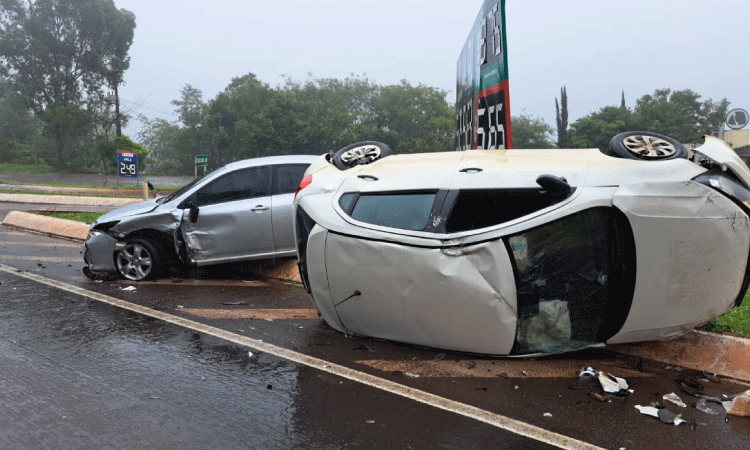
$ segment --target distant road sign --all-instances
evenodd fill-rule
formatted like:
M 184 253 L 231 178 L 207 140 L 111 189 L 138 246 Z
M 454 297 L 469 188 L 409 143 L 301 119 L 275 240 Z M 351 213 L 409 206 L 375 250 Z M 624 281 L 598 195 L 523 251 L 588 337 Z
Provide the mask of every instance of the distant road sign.
M 749 116 L 747 111 L 743 109 L 737 108 L 728 112 L 727 116 L 725 121 L 728 127 L 733 130 L 738 130 L 743 128 L 747 125 L 750 120 L 750 116 Z
M 120 150 L 118 153 L 118 177 L 137 178 L 138 176 L 138 157 L 137 153 L 133 152 L 124 151 Z
M 207 162 L 208 158 L 207 155 L 197 155 L 195 158 L 195 165 L 198 166 L 207 166 Z

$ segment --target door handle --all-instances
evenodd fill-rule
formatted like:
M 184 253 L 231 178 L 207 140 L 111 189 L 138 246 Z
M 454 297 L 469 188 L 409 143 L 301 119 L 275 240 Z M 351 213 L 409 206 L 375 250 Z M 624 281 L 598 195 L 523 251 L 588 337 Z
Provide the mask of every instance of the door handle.
M 260 211 L 264 211 L 269 209 L 269 207 L 264 205 L 256 205 L 255 207 L 250 210 L 254 212 Z

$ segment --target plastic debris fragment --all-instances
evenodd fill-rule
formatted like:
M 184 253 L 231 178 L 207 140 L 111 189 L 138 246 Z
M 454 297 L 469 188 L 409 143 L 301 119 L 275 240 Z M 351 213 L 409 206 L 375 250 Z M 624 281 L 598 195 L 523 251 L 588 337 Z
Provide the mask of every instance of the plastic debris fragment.
M 120 290 L 125 291 L 135 291 L 136 289 L 136 287 L 134 286 L 130 286 L 123 288 Z
M 553 417 L 551 413 L 544 413 L 543 416 L 546 417 Z
M 678 395 L 674 393 L 670 393 L 663 396 L 663 399 L 683 408 L 685 408 L 687 405 L 682 401 Z
M 696 409 L 700 411 L 711 415 L 715 415 L 719 412 L 715 410 L 710 407 L 707 402 L 705 398 L 701 398 L 696 404 Z
M 610 374 L 605 374 L 602 372 L 598 372 L 598 378 L 605 392 L 610 393 L 619 394 L 628 392 L 628 385 L 627 381 L 621 378 L 614 376 Z
M 651 406 L 647 406 L 635 405 L 635 408 L 639 410 L 642 414 L 653 417 L 658 418 L 664 423 L 669 424 L 673 424 L 676 426 L 686 422 L 685 420 L 681 419 L 679 414 L 672 413 L 672 412 L 666 409 L 660 408 L 656 408 Z

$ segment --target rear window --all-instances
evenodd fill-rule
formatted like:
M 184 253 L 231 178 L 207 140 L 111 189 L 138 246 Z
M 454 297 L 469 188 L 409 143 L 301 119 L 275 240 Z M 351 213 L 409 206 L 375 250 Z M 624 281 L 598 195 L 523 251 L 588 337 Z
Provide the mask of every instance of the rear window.
M 427 227 L 436 196 L 436 192 L 420 192 L 418 193 L 406 193 L 390 194 L 386 193 L 370 194 L 345 194 L 340 201 L 342 208 L 346 211 L 356 220 L 367 223 L 401 229 L 420 231 Z

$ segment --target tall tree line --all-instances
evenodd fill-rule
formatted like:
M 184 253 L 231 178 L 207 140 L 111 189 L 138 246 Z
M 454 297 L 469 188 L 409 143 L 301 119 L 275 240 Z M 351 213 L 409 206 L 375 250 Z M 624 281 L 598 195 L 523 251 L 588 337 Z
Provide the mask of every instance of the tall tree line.
M 180 121 L 173 123 L 141 117 L 144 126 L 138 137 L 141 143 L 151 151 L 150 162 L 160 171 L 170 173 L 185 173 L 191 171 L 194 155 L 209 155 L 209 167 L 217 167 L 238 159 L 273 155 L 296 154 L 322 154 L 361 140 L 377 140 L 388 144 L 395 153 L 448 151 L 453 149 L 454 109 L 445 99 L 446 91 L 422 85 L 415 86 L 405 81 L 392 85 L 379 85 L 366 78 L 352 76 L 343 80 L 326 78 L 297 81 L 288 78 L 281 86 L 271 87 L 251 73 L 233 80 L 226 88 L 212 99 L 204 101 L 200 90 L 188 84 L 182 89 L 180 98 L 172 102 Z

